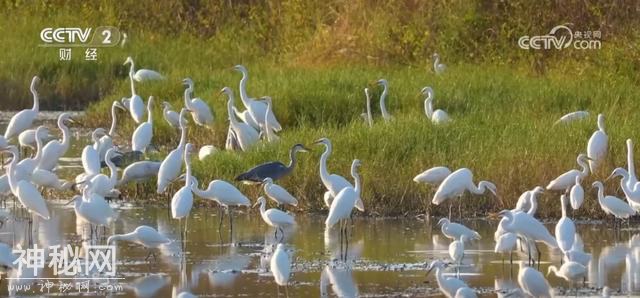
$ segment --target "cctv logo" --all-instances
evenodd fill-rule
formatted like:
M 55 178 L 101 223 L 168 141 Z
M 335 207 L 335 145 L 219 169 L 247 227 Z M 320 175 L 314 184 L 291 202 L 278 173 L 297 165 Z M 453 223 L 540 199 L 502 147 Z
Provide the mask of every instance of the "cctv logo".
M 45 28 L 41 31 L 40 36 L 41 40 L 46 43 L 62 43 L 60 44 L 69 43 L 76 43 L 78 42 L 83 43 L 87 42 L 93 28 L 87 28 L 83 29 L 79 28 Z

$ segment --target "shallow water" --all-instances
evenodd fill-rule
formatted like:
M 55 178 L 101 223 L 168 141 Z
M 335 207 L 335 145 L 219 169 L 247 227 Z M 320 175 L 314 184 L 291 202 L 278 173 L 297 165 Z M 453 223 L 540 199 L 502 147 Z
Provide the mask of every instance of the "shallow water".
M 158 250 L 148 259 L 148 252 L 140 246 L 126 242 L 117 242 L 117 276 L 109 281 L 99 274 L 80 275 L 69 281 L 80 282 L 91 276 L 89 294 L 72 288 L 62 295 L 166 297 L 186 290 L 198 295 L 265 297 L 287 294 L 291 297 L 315 297 L 325 294 L 332 296 L 440 296 L 433 273 L 426 278 L 425 263 L 435 259 L 448 260 L 448 247 L 450 240 L 442 236 L 434 221 L 421 217 L 397 219 L 355 218 L 347 246 L 340 242 L 338 229 L 325 231 L 323 215 L 296 214 L 297 227 L 285 231 L 284 240 L 292 258 L 292 274 L 288 288 L 277 287 L 269 270 L 269 257 L 275 242 L 273 229 L 266 226 L 256 210 L 241 209 L 235 212 L 233 235 L 230 234 L 228 216 L 224 219 L 222 228 L 218 230 L 219 211 L 214 208 L 194 207 L 187 223 L 188 230 L 185 240 L 181 241 L 180 222 L 172 219 L 165 207 L 129 205 L 125 199 L 114 203 L 120 218 L 105 231 L 92 232 L 87 224 L 77 221 L 73 209 L 62 201 L 50 200 L 49 205 L 54 217 L 47 221 L 36 218 L 29 229 L 29 216 L 13 205 L 11 198 L 0 212 L 6 219 L 0 231 L 0 241 L 14 247 L 49 247 L 53 245 L 84 246 L 106 244 L 106 237 L 114 233 L 126 233 L 143 224 L 156 228 L 174 241 Z M 578 231 L 584 242 L 585 250 L 593 255 L 586 285 L 579 284 L 579 296 L 599 295 L 599 289 L 606 285 L 625 295 L 640 295 L 640 230 L 637 222 L 617 233 L 601 222 L 578 223 Z M 497 289 L 505 290 L 517 286 L 518 265 L 501 262 L 503 256 L 493 253 L 493 235 L 497 221 L 473 220 L 464 223 L 482 234 L 482 239 L 468 245 L 460 273 L 463 279 L 484 297 L 495 297 Z M 11 270 L 6 274 L 12 279 L 3 281 L 0 294 L 32 295 L 47 293 L 42 287 L 47 281 L 57 284 L 52 268 L 45 268 L 34 275 L 32 270 Z M 560 265 L 560 253 L 543 248 L 540 269 L 545 274 L 549 264 Z M 67 158 L 62 161 L 65 173 L 78 173 L 78 158 Z M 69 156 L 79 156 L 79 149 L 87 140 L 87 132 L 80 132 Z M 563 294 L 570 285 L 565 281 L 549 276 L 549 280 L 559 294 Z M 61 295 L 57 285 L 49 289 L 50 294 Z M 528 259 L 523 253 L 516 253 L 513 260 Z M 446 270 L 447 274 L 455 275 L 456 269 L 453 265 Z M 32 285 L 29 291 L 15 289 Z M 553 232 L 554 225 L 548 223 L 547 228 Z

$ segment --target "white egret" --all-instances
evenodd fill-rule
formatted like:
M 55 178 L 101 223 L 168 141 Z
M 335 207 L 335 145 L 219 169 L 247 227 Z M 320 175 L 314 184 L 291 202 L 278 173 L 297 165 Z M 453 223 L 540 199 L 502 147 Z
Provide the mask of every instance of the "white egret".
M 468 240 L 466 236 L 467 235 L 462 235 L 459 240 L 454 240 L 449 246 L 449 250 L 448 248 L 449 255 L 454 263 L 457 265 L 457 269 L 458 273 L 464 257 L 464 248 L 465 250 L 464 242 Z
M 434 111 L 433 108 L 434 92 L 432 88 L 427 86 L 422 89 L 421 92 L 422 95 L 427 96 L 424 101 L 424 105 L 425 115 L 435 124 L 442 124 L 451 121 L 450 117 L 448 115 L 444 110 L 438 109 Z
M 430 184 L 436 186 L 440 184 L 445 178 L 451 174 L 451 170 L 449 168 L 442 166 L 437 166 L 426 170 L 413 178 L 413 181 L 417 183 L 423 183 Z
M 142 225 L 137 227 L 134 231 L 126 234 L 116 234 L 109 237 L 107 241 L 107 245 L 109 245 L 113 242 L 118 241 L 127 241 L 131 242 L 136 243 L 143 246 L 147 249 L 154 249 L 171 242 L 171 240 L 164 235 L 160 233 L 153 228 L 145 225 Z M 147 258 L 152 254 L 150 250 Z M 154 258 L 155 260 L 155 254 L 153 254 Z
M 284 188 L 282 186 L 278 185 L 273 182 L 272 178 L 268 177 L 264 179 L 263 185 L 263 189 L 265 193 L 269 198 L 278 203 L 278 205 L 286 205 L 297 206 L 298 202 L 296 198 L 292 195 Z
M 290 276 L 291 266 L 291 262 L 288 253 L 286 252 L 284 244 L 280 243 L 276 247 L 276 248 L 271 258 L 270 263 L 270 269 L 278 286 L 287 286 Z
M 134 121 L 139 124 L 144 121 L 143 119 L 145 112 L 145 106 L 143 101 L 141 97 L 136 93 L 134 81 L 135 73 L 133 60 L 129 56 L 123 65 L 130 63 L 129 77 L 130 81 L 131 91 L 132 94 L 130 98 L 122 98 L 121 102 L 129 111 Z
M 436 269 L 436 279 L 439 289 L 446 297 L 451 298 L 455 297 L 456 294 L 459 289 L 467 287 L 469 286 L 461 280 L 457 278 L 451 277 L 445 277 L 442 271 L 443 271 L 445 265 L 442 261 L 438 260 L 433 260 L 427 268 L 428 270 L 427 276 L 432 270 Z
M 604 187 L 601 181 L 595 181 L 592 186 L 598 188 L 598 201 L 603 211 L 607 214 L 613 215 L 615 218 L 622 219 L 627 219 L 632 216 L 636 213 L 634 209 L 631 206 L 620 199 L 614 196 L 609 195 L 605 196 L 604 193 Z
M 441 75 L 446 69 L 446 65 L 441 63 L 440 62 L 440 58 L 439 54 L 435 53 L 433 55 L 434 62 L 433 63 L 434 72 L 438 75 Z
M 439 186 L 432 200 L 433 204 L 438 205 L 447 200 L 450 199 L 452 200 L 457 197 L 461 200 L 461 196 L 467 191 L 468 191 L 474 194 L 483 194 L 488 190 L 496 196 L 496 187 L 493 183 L 486 181 L 480 181 L 477 186 L 473 182 L 473 173 L 468 168 L 462 168 L 455 171 L 445 178 L 443 182 Z M 451 218 L 451 203 L 449 209 L 449 218 Z
M 575 179 L 575 185 L 571 187 L 570 194 L 570 199 L 571 207 L 575 210 L 579 209 L 582 204 L 584 200 L 584 190 L 580 183 L 581 178 L 578 174 Z
M 564 193 L 561 197 L 561 203 L 562 217 L 558 222 L 555 227 L 555 236 L 559 247 L 563 253 L 569 251 L 573 246 L 575 238 L 576 230 L 574 222 L 567 215 L 567 205 L 568 201 L 566 196 Z
M 94 144 L 89 144 L 84 147 L 81 154 L 81 161 L 85 174 L 90 176 L 94 176 L 100 173 L 100 158 L 99 153 L 96 147 L 98 147 L 101 135 L 106 135 L 106 130 L 103 128 L 98 128 L 93 131 L 91 135 L 91 139 L 93 140 Z
M 179 120 L 179 113 L 175 111 L 171 110 L 171 104 L 165 101 L 164 101 L 162 105 L 163 107 L 163 115 L 164 119 L 171 127 L 180 129 Z
M 37 168 L 51 171 L 57 166 L 59 158 L 63 156 L 68 150 L 70 146 L 71 135 L 69 127 L 64 122 L 74 122 L 69 113 L 66 112 L 59 115 L 57 122 L 57 124 L 61 131 L 63 136 L 62 141 L 54 140 L 46 144 L 42 149 L 42 157 L 38 162 Z
M 18 180 L 15 174 L 16 167 L 19 156 L 17 148 L 14 146 L 9 146 L 3 150 L 9 152 L 12 156 L 6 173 L 11 191 L 18 199 L 23 206 L 31 213 L 33 213 L 47 220 L 51 217 L 46 203 L 40 193 L 33 184 L 26 180 Z
M 138 161 L 126 167 L 123 171 L 120 179 L 116 185 L 118 186 L 123 185 L 131 181 L 139 182 L 144 181 L 157 176 L 160 168 L 161 162 L 151 161 Z
M 570 261 L 565 263 L 558 269 L 556 266 L 552 265 L 548 267 L 548 275 L 552 272 L 558 277 L 562 278 L 569 282 L 573 284 L 578 280 L 586 277 L 587 272 L 587 268 L 581 264 L 574 262 Z M 576 289 L 576 297 L 577 295 L 577 287 Z
M 598 167 L 602 165 L 606 158 L 608 150 L 608 137 L 605 131 L 604 116 L 603 114 L 599 114 L 597 119 L 597 123 L 598 129 L 593 133 L 588 142 L 587 151 L 587 156 L 591 158 L 589 162 L 591 172 L 595 172 Z
M 142 82 L 156 80 L 161 80 L 165 78 L 159 73 L 153 70 L 145 69 L 139 69 L 135 71 L 134 61 L 131 57 L 127 57 L 127 58 L 124 64 L 130 63 L 130 74 L 131 78 L 138 82 Z
M 472 289 L 468 287 L 463 287 L 461 288 L 460 288 L 456 291 L 455 298 L 476 298 L 477 296 L 476 292 Z
M 212 112 L 209 106 L 200 98 L 191 98 L 194 88 L 194 84 L 193 80 L 189 78 L 185 78 L 183 81 L 183 84 L 187 85 L 184 94 L 184 100 L 185 106 L 191 113 L 193 119 L 195 123 L 201 126 L 208 126 L 213 124 L 214 117 Z
M 516 206 L 514 210 L 524 211 L 533 216 L 537 209 L 537 196 L 545 191 L 541 186 L 536 186 L 534 189 L 526 191 L 522 193 L 517 202 Z
M 36 136 L 44 141 L 48 139 L 51 136 L 48 128 L 44 127 L 41 131 L 37 132 L 37 129 L 28 129 L 22 132 L 18 136 L 18 141 L 21 147 L 28 147 L 36 150 Z M 2 147 L 1 145 L 0 143 L 0 147 Z
M 352 184 L 343 177 L 336 174 L 329 174 L 327 167 L 327 162 L 328 158 L 332 152 L 332 146 L 331 141 L 327 138 L 322 138 L 313 143 L 316 144 L 321 144 L 325 146 L 325 150 L 321 156 L 320 161 L 320 177 L 322 182 L 327 190 L 324 195 L 324 202 L 327 207 L 331 207 L 332 201 L 342 189 L 349 187 L 353 187 Z M 358 198 L 356 202 L 356 208 L 361 211 L 364 211 L 364 206 L 361 198 Z M 352 162 L 351 173 L 353 177 L 355 168 Z
M 526 267 L 523 261 L 519 262 L 519 266 L 520 265 L 517 279 L 518 283 L 525 293 L 531 296 L 536 297 L 554 297 L 553 290 L 546 279 L 542 273 L 531 267 Z
M 115 165 L 111 160 L 115 153 L 115 149 L 111 147 L 107 152 L 105 161 L 110 171 L 110 176 L 103 174 L 98 174 L 91 178 L 90 183 L 91 186 L 90 191 L 100 196 L 105 197 L 112 196 L 114 189 L 117 185 L 118 181 L 118 174 L 117 169 Z
M 106 202 L 103 197 L 94 194 L 90 194 L 88 190 L 90 186 L 86 186 L 83 190 L 83 196 L 75 195 L 69 203 L 74 203 L 74 210 L 77 216 L 85 221 L 98 226 L 106 226 L 115 219 L 115 214 L 113 210 Z
M 589 169 L 588 162 L 591 158 L 584 154 L 579 154 L 576 160 L 578 165 L 581 167 L 581 170 L 573 169 L 566 172 L 562 174 L 548 184 L 546 188 L 548 190 L 556 190 L 565 191 L 574 185 L 576 176 L 578 176 L 582 179 L 589 175 Z
M 364 91 L 366 99 L 366 112 L 367 113 L 363 114 L 367 123 L 369 127 L 372 127 L 373 123 L 371 107 L 371 100 L 370 93 L 368 88 L 364 88 Z
M 614 177 L 618 176 L 622 177 L 620 182 L 620 186 L 624 193 L 628 203 L 636 212 L 640 212 L 640 194 L 638 186 L 640 186 L 637 182 L 635 183 L 631 183 L 631 178 L 628 172 L 623 168 L 616 168 L 612 173 L 606 180 L 608 180 Z
M 331 203 L 329 213 L 325 221 L 326 228 L 332 228 L 336 223 L 341 222 L 341 232 L 343 229 L 346 237 L 347 229 L 345 222 L 351 216 L 352 210 L 355 206 L 357 201 L 360 197 L 362 186 L 357 170 L 361 163 L 359 160 L 355 159 L 352 164 L 352 173 L 355 183 L 355 187 L 348 186 L 342 189 Z
M 387 110 L 386 105 L 386 98 L 388 95 L 388 84 L 387 80 L 383 79 L 378 79 L 380 80 L 376 81 L 377 84 L 382 86 L 383 90 L 380 96 L 380 107 L 382 116 L 385 121 L 389 121 L 393 119 L 393 118 L 389 113 Z
M 612 289 L 607 286 L 604 286 L 602 289 L 602 296 L 603 298 L 607 298 L 611 297 L 612 292 L 613 293 Z
M 242 77 L 240 81 L 239 87 L 240 93 L 240 98 L 245 107 L 249 113 L 254 122 L 258 125 L 264 125 L 267 107 L 265 102 L 255 100 L 247 95 L 246 85 L 248 78 L 248 71 L 244 66 L 240 65 L 236 65 L 234 69 L 242 73 Z M 278 132 L 282 130 L 282 128 L 280 124 L 277 120 L 272 110 L 268 115 L 270 126 L 272 126 L 275 131 Z
M 583 119 L 589 116 L 589 113 L 586 111 L 576 111 L 564 115 L 558 120 L 553 124 L 556 125 L 560 123 L 567 124 L 574 121 L 578 120 Z
M 508 252 L 510 255 L 510 262 L 513 262 L 512 253 L 516 248 L 517 242 L 517 234 L 509 232 L 506 232 L 496 237 L 498 238 L 495 239 L 496 243 L 494 250 L 495 253 L 503 253 L 503 254 Z
M 557 241 L 546 228 L 542 223 L 529 214 L 519 211 L 504 210 L 499 213 L 499 215 L 507 219 L 502 226 L 506 232 L 516 233 L 526 239 L 529 246 L 530 241 L 539 241 L 543 242 L 548 246 L 552 248 L 558 247 Z M 538 261 L 540 258 L 540 251 L 536 248 L 538 255 Z M 528 251 L 531 252 L 532 248 L 528 247 Z
M 217 202 L 221 208 L 224 207 L 229 213 L 231 229 L 232 229 L 233 220 L 232 222 L 233 215 L 229 207 L 242 206 L 249 207 L 251 203 L 249 199 L 234 186 L 226 181 L 220 180 L 214 180 L 209 183 L 207 189 L 203 190 L 198 187 L 197 181 L 193 176 L 192 178 L 196 183 L 192 186 L 192 190 L 196 196 Z M 221 228 L 223 217 L 222 211 L 220 214 L 220 221 L 219 228 Z
M 106 151 L 114 146 L 113 139 L 114 134 L 115 136 L 117 121 L 117 109 L 126 110 L 126 109 L 119 101 L 113 101 L 111 109 L 111 116 L 112 120 L 110 128 L 107 134 L 101 137 L 98 143 L 98 148 L 94 147 L 98 152 L 100 158 L 100 162 L 103 162 L 105 159 Z
M 30 109 L 25 109 L 15 114 L 10 120 L 5 131 L 4 136 L 5 140 L 9 140 L 17 136 L 22 132 L 30 128 L 33 122 L 36 118 L 39 112 L 39 100 L 38 93 L 36 89 L 36 85 L 39 81 L 39 77 L 34 76 L 31 82 L 30 89 L 33 96 L 33 107 Z
M 269 209 L 265 210 L 266 203 L 266 199 L 263 197 L 259 197 L 253 207 L 259 206 L 261 216 L 265 223 L 266 223 L 270 226 L 275 228 L 274 236 L 277 240 L 277 234 L 279 230 L 284 239 L 284 228 L 291 226 L 296 224 L 295 220 L 293 216 L 278 209 L 274 208 Z
M 588 266 L 588 265 L 592 258 L 592 255 L 574 247 L 570 250 L 565 253 L 563 257 L 564 262 L 567 262 L 571 261 L 576 262 L 584 266 Z
M 132 150 L 141 152 L 146 153 L 147 149 L 151 142 L 153 135 L 153 115 L 152 108 L 154 97 L 150 96 L 147 103 L 147 109 L 148 117 L 146 122 L 140 123 L 133 133 L 131 142 Z
M 203 160 L 210 155 L 212 155 L 218 152 L 218 150 L 215 146 L 211 145 L 204 145 L 199 149 L 198 156 L 199 160 L 201 161 Z
M 260 130 L 260 125 L 253 120 L 249 111 L 247 110 L 241 111 L 240 112 L 238 108 L 234 106 L 233 110 L 237 117 L 243 122 L 248 124 L 252 127 L 257 130 Z
M 187 111 L 184 107 L 180 113 L 179 122 L 181 130 L 179 143 L 175 149 L 169 152 L 162 162 L 158 171 L 157 186 L 157 193 L 159 194 L 164 192 L 169 184 L 176 179 L 180 175 L 186 142 L 187 135 L 187 131 L 185 115 Z
M 187 218 L 190 213 L 191 209 L 193 205 L 193 197 L 192 188 L 194 181 L 191 173 L 190 154 L 193 146 L 189 143 L 187 143 L 184 150 L 184 162 L 186 166 L 186 170 L 185 185 L 178 190 L 173 196 L 171 202 L 171 208 L 172 218 L 176 219 L 180 219 Z M 186 224 L 185 227 L 186 230 Z
M 50 188 L 58 190 L 68 190 L 72 188 L 75 183 L 59 179 L 57 175 L 53 172 L 46 170 L 36 168 L 31 175 L 31 182 L 36 185 L 42 187 Z
M 259 133 L 253 128 L 249 125 L 245 123 L 241 122 L 236 119 L 236 116 L 233 112 L 232 108 L 234 104 L 234 96 L 232 91 L 229 87 L 225 87 L 219 92 L 222 94 L 226 94 L 228 98 L 227 104 L 227 108 L 230 124 L 230 126 L 233 130 L 242 151 L 246 151 L 253 145 L 258 142 L 259 138 Z
M 269 120 L 268 114 L 272 113 L 272 101 L 271 97 L 267 96 L 264 97 L 264 101 L 267 105 L 266 113 L 265 116 L 265 122 L 263 126 L 261 126 L 261 129 L 268 142 L 274 142 L 278 140 L 279 140 L 279 136 L 277 136 Z
M 464 235 L 466 240 L 470 241 L 473 240 L 477 240 L 481 239 L 480 234 L 473 230 L 468 228 L 462 224 L 456 223 L 451 222 L 448 218 L 442 218 L 438 221 L 438 225 L 440 225 L 442 234 L 446 237 L 453 240 L 460 240 Z

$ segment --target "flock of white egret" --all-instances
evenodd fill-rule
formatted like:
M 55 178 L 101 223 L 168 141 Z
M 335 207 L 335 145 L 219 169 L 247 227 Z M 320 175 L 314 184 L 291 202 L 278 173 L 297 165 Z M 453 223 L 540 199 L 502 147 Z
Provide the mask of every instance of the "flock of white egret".
M 81 158 L 83 171 L 71 181 L 60 179 L 56 172 L 60 159 L 69 151 L 71 135 L 69 125 L 75 121 L 68 113 L 62 113 L 56 122 L 63 138 L 57 140 L 45 126 L 33 127 L 39 113 L 38 76 L 32 79 L 33 108 L 19 111 L 12 117 L 0 142 L 1 151 L 11 156 L 0 181 L 0 192 L 12 194 L 27 211 L 46 220 L 50 218 L 50 212 L 42 193 L 43 189 L 80 191 L 68 202 L 73 204 L 76 215 L 97 228 L 118 220 L 118 213 L 108 204 L 108 199 L 120 195 L 118 188 L 132 182 L 141 182 L 156 177 L 157 194 L 170 193 L 174 183 L 182 186 L 171 194 L 170 210 L 172 218 L 180 222 L 182 233 L 186 233 L 188 222 L 195 198 L 214 201 L 220 206 L 220 226 L 224 208 L 229 215 L 230 227 L 234 227 L 231 207 L 250 207 L 253 203 L 231 181 L 211 180 L 203 190 L 191 170 L 191 157 L 196 148 L 187 140 L 188 114 L 198 126 L 210 126 L 214 120 L 214 113 L 204 100 L 192 97 L 195 81 L 185 78 L 184 105 L 177 113 L 167 102 L 162 103 L 164 121 L 180 131 L 179 143 L 161 161 L 139 160 L 126 165 L 119 176 L 117 158 L 124 158 L 123 148 L 129 148 L 136 157 L 144 157 L 153 142 L 155 97 L 150 96 L 146 103 L 136 92 L 135 83 L 165 78 L 154 70 L 136 69 L 130 56 L 125 63 L 130 65 L 131 96 L 112 103 L 111 110 L 112 121 L 110 129 L 95 128 L 91 134 L 91 143 L 83 148 Z M 585 191 L 581 184 L 592 173 L 607 166 L 608 137 L 604 125 L 604 116 L 600 114 L 597 122 L 598 128 L 589 139 L 586 152 L 576 157 L 579 168 L 563 173 L 547 185 L 546 191 L 558 193 L 562 216 L 555 227 L 555 233 L 551 232 L 536 218 L 537 198 L 546 189 L 538 186 L 520 196 L 514 209 L 500 211 L 502 219 L 495 234 L 495 253 L 511 253 L 519 248 L 529 254 L 529 267 L 521 260 L 518 280 L 522 292 L 535 297 L 553 296 L 552 289 L 542 273 L 535 269 L 535 264 L 540 262 L 539 242 L 563 252 L 564 260 L 560 267 L 549 266 L 549 271 L 573 283 L 584 277 L 591 256 L 574 243 L 577 228 L 568 214 L 568 204 L 575 210 L 583 206 Z M 496 196 L 497 186 L 489 181 L 474 182 L 473 172 L 466 167 L 452 171 L 443 165 L 425 171 L 414 178 L 415 182 L 437 186 L 432 199 L 433 205 L 449 202 L 449 217 L 440 220 L 443 235 L 452 240 L 449 250 L 452 264 L 459 268 L 463 261 L 465 251 L 480 235 L 461 224 L 450 221 L 452 202 L 457 198 L 460 203 L 466 191 L 480 196 L 488 191 Z M 233 68 L 242 74 L 239 86 L 240 99 L 246 110 L 242 111 L 235 106 L 233 89 L 223 87 L 219 93 L 226 95 L 229 126 L 225 149 L 247 151 L 262 139 L 269 143 L 278 140 L 276 133 L 283 129 L 275 116 L 270 97 L 252 98 L 247 93 L 248 70 L 241 64 Z M 298 206 L 298 200 L 276 181 L 292 173 L 296 165 L 296 153 L 310 150 L 301 143 L 291 147 L 289 166 L 278 161 L 261 164 L 236 177 L 236 181 L 261 185 L 265 197 L 257 197 L 254 204 L 266 224 L 274 228 L 274 238 L 284 241 L 284 228 L 297 224 L 294 215 L 285 211 L 285 206 Z M 320 159 L 319 177 L 326 190 L 323 197 L 329 211 L 325 223 L 327 230 L 339 224 L 341 238 L 349 239 L 349 220 L 354 208 L 363 212 L 362 184 L 358 170 L 362 162 L 354 158 L 351 169 L 352 182 L 344 177 L 329 172 L 328 160 L 332 152 L 332 142 L 327 138 L 321 138 L 313 144 L 325 147 Z M 627 201 L 607 194 L 601 181 L 593 182 L 601 209 L 616 219 L 627 219 L 640 211 L 640 183 L 637 179 L 633 162 L 632 140 L 627 140 L 628 168 L 615 168 L 610 178 L 619 177 Z M 436 278 L 441 291 L 448 297 L 476 297 L 474 290 L 458 277 L 445 276 L 443 272 L 450 262 L 437 259 L 428 265 L 429 271 L 436 269 Z M 107 244 L 129 240 L 150 250 L 173 241 L 150 226 L 139 226 L 130 233 L 108 237 Z M 269 263 L 277 285 L 286 286 L 290 277 L 291 259 L 284 244 L 279 242 Z M 117 109 L 127 111 L 136 125 L 129 144 L 116 144 Z M 424 107 L 426 117 L 436 125 L 452 121 L 447 112 L 433 107 L 434 90 L 425 86 L 420 93 L 425 96 Z M 389 83 L 381 78 L 377 82 L 383 89 L 380 99 L 380 111 L 385 122 L 393 120 L 385 105 Z M 580 111 L 563 116 L 557 123 L 566 123 L 587 117 L 588 113 Z M 366 107 L 365 122 L 372 124 L 369 88 L 365 88 Z M 214 146 L 208 145 L 200 149 L 199 159 L 218 151 Z M 440 75 L 446 69 L 435 54 L 434 71 Z M 35 153 L 30 157 L 22 156 L 20 148 L 31 147 Z M 268 198 L 282 208 L 268 208 Z M 0 261 L 11 258 L 4 255 L 11 252 L 3 252 Z M 109 175 L 101 173 L 104 166 L 108 167 Z M 1 262 L 8 267 L 15 266 Z

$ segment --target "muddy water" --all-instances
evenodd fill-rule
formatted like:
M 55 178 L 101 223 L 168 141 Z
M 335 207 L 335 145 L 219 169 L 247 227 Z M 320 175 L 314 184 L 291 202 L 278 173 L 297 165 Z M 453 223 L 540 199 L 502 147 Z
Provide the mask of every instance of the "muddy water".
M 48 221 L 36 218 L 30 222 L 30 216 L 15 206 L 10 196 L 0 213 L 6 220 L 0 231 L 0 241 L 14 248 L 63 246 L 82 247 L 106 244 L 106 238 L 113 233 L 126 233 L 143 224 L 156 228 L 174 241 L 150 254 L 141 246 L 125 242 L 117 242 L 116 259 L 116 276 L 109 279 L 95 271 L 61 281 L 56 279 L 52 268 L 37 270 L 8 270 L 0 288 L 0 295 L 62 295 L 148 297 L 168 297 L 184 291 L 198 295 L 268 297 L 287 294 L 291 297 L 315 297 L 323 295 L 347 297 L 358 296 L 440 296 L 434 275 L 426 276 L 425 263 L 435 259 L 448 260 L 449 239 L 443 237 L 434 222 L 420 217 L 399 219 L 355 218 L 347 243 L 341 242 L 338 230 L 325 231 L 322 215 L 296 214 L 297 226 L 285 231 L 284 240 L 292 260 L 292 274 L 288 288 L 278 287 L 269 271 L 269 258 L 275 242 L 273 230 L 265 225 L 256 210 L 241 209 L 234 212 L 233 232 L 226 215 L 220 230 L 218 209 L 212 208 L 194 208 L 188 221 L 186 237 L 182 238 L 179 221 L 171 219 L 167 209 L 162 207 L 131 205 L 123 201 L 114 202 L 113 206 L 119 213 L 119 219 L 105 230 L 94 230 L 76 218 L 73 209 L 62 200 L 49 200 L 49 206 L 54 216 Z M 603 223 L 578 223 L 578 231 L 584 243 L 585 250 L 593 255 L 586 284 L 579 283 L 579 296 L 599 295 L 599 289 L 608 286 L 623 295 L 640 295 L 640 223 L 632 223 L 631 228 L 616 232 Z M 481 233 L 482 239 L 467 246 L 463 264 L 459 269 L 461 277 L 483 297 L 497 296 L 496 288 L 503 291 L 517 286 L 518 266 L 502 261 L 503 256 L 493 253 L 493 235 L 497 222 L 474 220 L 463 223 Z M 543 248 L 540 270 L 546 274 L 549 264 L 560 265 L 560 253 Z M 559 294 L 565 294 L 570 285 L 565 281 L 549 276 L 549 280 Z M 65 159 L 66 171 L 77 171 L 78 159 Z M 83 136 L 75 145 L 71 155 L 76 155 L 86 138 L 84 133 L 78 133 Z M 74 286 L 89 280 L 89 289 L 78 290 Z M 514 260 L 528 259 L 523 253 L 515 253 Z M 450 265 L 445 274 L 455 275 L 456 268 Z M 71 287 L 63 291 L 58 285 L 71 282 Z M 546 226 L 553 232 L 553 223 Z M 50 254 L 46 259 L 47 264 L 52 258 Z

